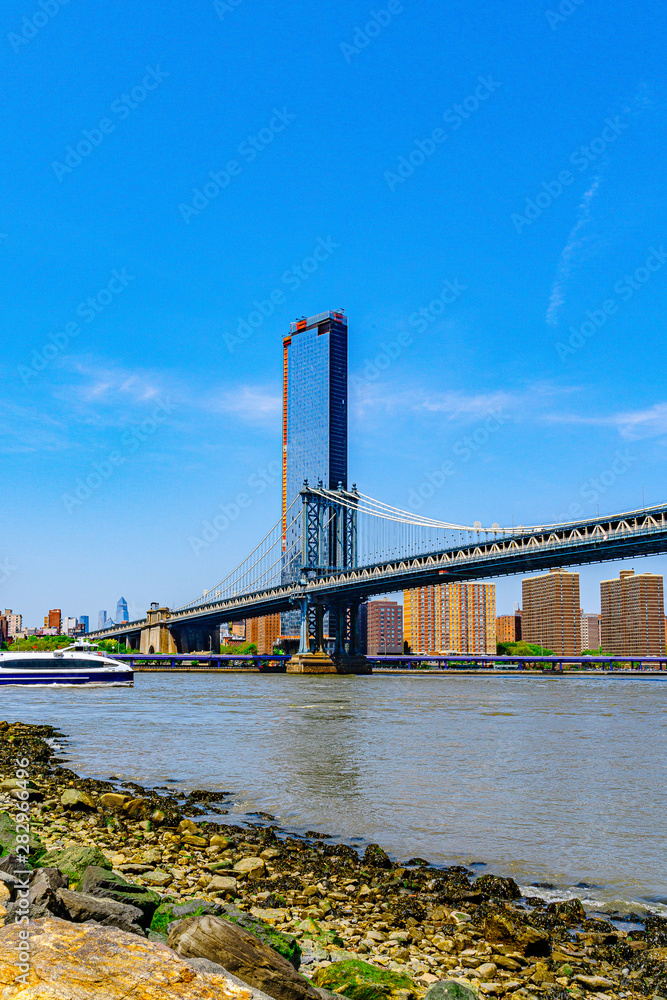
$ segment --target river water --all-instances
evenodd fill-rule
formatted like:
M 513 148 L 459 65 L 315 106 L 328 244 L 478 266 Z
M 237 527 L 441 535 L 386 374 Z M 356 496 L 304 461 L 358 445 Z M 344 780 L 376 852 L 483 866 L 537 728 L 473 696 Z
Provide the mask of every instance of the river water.
M 379 675 L 361 678 L 242 674 L 137 674 L 134 689 L 2 689 L 0 718 L 55 725 L 68 735 L 66 755 L 76 773 L 106 778 L 112 775 L 146 785 L 223 790 L 233 793 L 230 821 L 258 810 L 272 814 L 279 825 L 294 831 L 314 830 L 353 844 L 376 842 L 402 861 L 416 855 L 437 863 L 485 863 L 489 872 L 512 875 L 520 884 L 549 883 L 540 894 L 562 898 L 574 891 L 592 907 L 600 903 L 626 910 L 629 903 L 643 903 L 667 914 L 667 866 L 665 859 L 667 784 L 667 680 L 647 677 L 466 676 L 451 674 Z

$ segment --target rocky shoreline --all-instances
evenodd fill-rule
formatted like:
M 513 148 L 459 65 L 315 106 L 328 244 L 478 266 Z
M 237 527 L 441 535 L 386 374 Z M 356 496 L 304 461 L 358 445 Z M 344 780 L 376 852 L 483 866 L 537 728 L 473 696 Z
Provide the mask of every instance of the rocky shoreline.
M 28 804 L 30 821 L 30 915 L 39 933 L 60 924 L 81 936 L 95 922 L 145 942 L 201 962 L 232 972 L 246 968 L 234 949 L 269 949 L 238 979 L 278 1000 L 335 993 L 356 1000 L 419 1000 L 430 991 L 432 997 L 515 997 L 520 1000 L 667 998 L 667 918 L 648 916 L 642 929 L 624 931 L 608 921 L 588 916 L 579 900 L 548 904 L 538 897 L 523 897 L 514 880 L 486 874 L 480 877 L 460 866 L 439 868 L 418 857 L 395 864 L 377 844 L 368 847 L 362 857 L 351 847 L 331 844 L 313 834 L 299 839 L 266 824 L 241 828 L 225 822 L 224 792 L 194 791 L 184 800 L 164 789 L 147 790 L 137 784 L 82 779 L 68 768 L 55 748 L 67 738 L 52 727 L 0 722 L 0 936 L 9 941 L 19 914 L 15 820 L 17 804 Z M 282 967 L 286 985 L 269 987 L 273 980 L 262 976 L 269 952 L 292 970 L 296 980 Z M 4 984 L 0 942 L 0 997 L 23 996 Z M 19 761 L 26 761 L 27 781 L 17 777 Z M 230 926 L 238 928 L 238 940 L 226 941 Z M 173 996 L 210 996 L 202 990 Z

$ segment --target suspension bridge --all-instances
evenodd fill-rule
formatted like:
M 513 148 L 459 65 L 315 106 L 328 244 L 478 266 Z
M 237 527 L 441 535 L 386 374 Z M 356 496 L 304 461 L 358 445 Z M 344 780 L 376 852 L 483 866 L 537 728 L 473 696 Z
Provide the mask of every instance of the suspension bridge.
M 352 489 L 330 489 L 305 483 L 299 495 L 248 556 L 220 582 L 189 603 L 173 610 L 153 603 L 145 619 L 112 626 L 91 633 L 92 637 L 120 639 L 143 653 L 178 654 L 220 649 L 220 624 L 297 609 L 300 625 L 298 651 L 287 668 L 301 672 L 369 672 L 369 662 L 358 654 L 356 629 L 359 604 L 369 597 L 436 583 L 478 580 L 667 552 L 667 504 L 565 523 L 510 527 L 469 525 L 441 521 L 393 506 Z M 326 615 L 335 640 L 332 655 L 325 655 L 324 625 Z

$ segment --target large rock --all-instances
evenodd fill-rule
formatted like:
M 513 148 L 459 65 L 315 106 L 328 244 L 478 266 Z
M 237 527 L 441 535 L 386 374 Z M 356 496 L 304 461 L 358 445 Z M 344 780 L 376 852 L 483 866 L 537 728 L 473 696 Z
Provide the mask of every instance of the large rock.
M 67 887 L 67 880 L 57 869 L 51 868 L 37 870 L 31 880 L 29 888 L 29 915 L 31 919 L 35 919 L 48 916 L 66 916 L 66 912 L 57 897 L 58 890 Z M 8 916 L 12 916 L 11 911 Z
M 265 944 L 271 947 L 286 959 L 298 971 L 300 966 L 301 958 L 301 950 L 296 939 L 290 935 L 282 933 L 276 930 L 263 920 L 254 915 L 242 911 L 233 905 L 229 905 L 224 908 L 223 917 L 252 934 Z
M 30 959 L 23 968 L 19 963 L 19 926 L 15 924 L 0 929 L 0 995 L 27 1000 L 146 1000 L 252 1000 L 251 992 L 225 975 L 199 972 L 168 949 L 113 928 L 75 924 L 53 918 L 35 921 L 30 928 Z M 24 975 L 24 986 L 16 979 Z
M 514 879 L 497 876 L 490 874 L 486 874 L 478 878 L 474 883 L 474 889 L 478 892 L 480 892 L 487 896 L 502 899 L 518 899 L 522 896 L 518 885 Z
M 143 917 L 142 911 L 136 907 L 117 902 L 112 899 L 101 898 L 65 889 L 59 889 L 56 894 L 57 899 L 66 912 L 68 919 L 75 923 L 83 923 L 90 920 L 94 921 L 105 926 L 115 927 L 130 933 L 139 934 L 143 933 L 139 922 Z
M 68 880 L 79 882 L 87 867 L 94 866 L 110 870 L 112 866 L 108 858 L 96 847 L 80 846 L 51 850 L 41 857 L 39 863 L 41 867 L 54 867 L 67 876 Z
M 450 980 L 446 980 L 434 984 L 429 989 L 424 1000 L 478 1000 L 477 994 L 471 989 L 456 981 Z
M 61 794 L 61 803 L 64 808 L 74 810 L 82 810 L 89 811 L 96 808 L 96 803 L 92 796 L 87 792 L 74 788 L 68 788 Z
M 370 844 L 366 849 L 363 858 L 364 865 L 368 865 L 385 869 L 391 869 L 393 866 L 391 860 L 385 851 L 378 844 Z
M 130 905 L 142 911 L 142 918 L 138 923 L 146 929 L 150 926 L 153 916 L 161 901 L 159 894 L 150 889 L 130 883 L 114 873 L 98 866 L 89 866 L 85 871 L 79 885 L 79 892 L 97 897 L 111 899 L 119 903 Z
M 515 912 L 499 909 L 487 913 L 484 920 L 484 935 L 488 942 L 512 943 L 528 957 L 548 957 L 551 952 L 551 945 L 550 938 L 547 932 L 523 922 Z
M 312 978 L 315 985 L 335 993 L 339 993 L 353 1000 L 384 1000 L 384 998 L 396 998 L 396 1000 L 405 1000 L 406 995 L 415 998 L 421 996 L 422 991 L 406 974 L 390 971 L 357 959 L 349 959 L 339 962 L 335 962 L 324 968 L 320 968 Z
M 150 930 L 156 934 L 168 935 L 175 924 L 192 916 L 198 916 L 206 914 L 223 915 L 223 909 L 220 904 L 203 899 L 194 898 L 183 903 L 176 903 L 173 899 L 164 899 L 156 910 L 151 921 Z
M 253 987 L 267 993 L 276 1000 L 319 1000 L 319 996 L 311 984 L 297 973 L 291 964 L 271 947 L 262 942 L 243 928 L 218 916 L 206 915 L 186 919 L 171 930 L 167 945 L 186 958 L 206 958 L 220 965 Z
M 4 856 L 16 853 L 17 843 L 17 832 L 15 819 L 8 812 L 2 812 L 0 815 L 0 856 Z M 36 835 L 32 831 L 29 835 L 29 847 L 30 855 L 35 856 L 39 855 L 44 849 Z M 17 831 L 22 835 L 26 835 L 24 830 Z

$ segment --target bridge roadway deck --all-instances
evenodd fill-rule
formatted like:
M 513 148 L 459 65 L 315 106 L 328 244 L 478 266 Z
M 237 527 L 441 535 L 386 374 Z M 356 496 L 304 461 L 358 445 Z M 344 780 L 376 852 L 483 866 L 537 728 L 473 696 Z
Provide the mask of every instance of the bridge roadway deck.
M 170 614 L 167 626 L 172 629 L 182 625 L 208 626 L 290 610 L 299 596 L 310 596 L 316 603 L 326 604 L 333 601 L 352 601 L 429 584 L 493 578 L 518 574 L 530 574 L 552 568 L 596 563 L 657 554 L 667 551 L 667 504 L 658 507 L 580 522 L 557 529 L 549 528 L 522 532 L 512 536 L 496 537 L 473 544 L 353 569 L 343 570 L 310 580 L 305 584 L 292 584 L 178 609 Z M 138 634 L 148 623 L 143 619 L 90 633 L 93 638 L 121 638 Z

